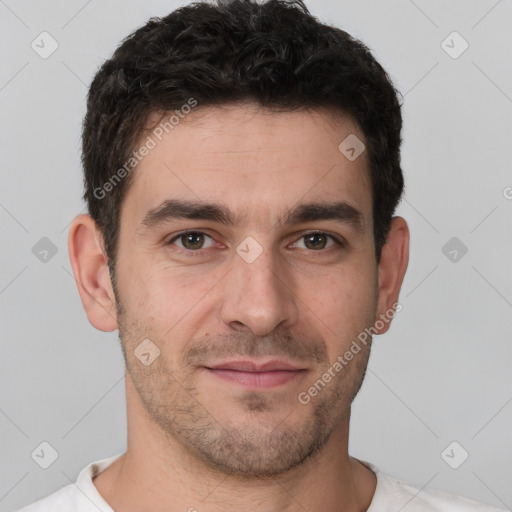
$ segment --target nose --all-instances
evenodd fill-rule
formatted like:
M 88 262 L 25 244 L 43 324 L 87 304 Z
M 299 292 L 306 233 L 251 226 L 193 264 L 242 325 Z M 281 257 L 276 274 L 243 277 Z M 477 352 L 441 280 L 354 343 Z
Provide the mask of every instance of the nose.
M 264 249 L 257 259 L 249 263 L 237 254 L 234 255 L 231 271 L 227 275 L 224 289 L 223 304 L 221 309 L 222 321 L 232 329 L 242 332 L 250 330 L 255 336 L 266 336 L 279 327 L 281 329 L 289 328 L 297 322 L 298 313 L 293 281 L 290 270 L 286 266 L 285 262 L 277 261 L 278 257 L 269 249 Z

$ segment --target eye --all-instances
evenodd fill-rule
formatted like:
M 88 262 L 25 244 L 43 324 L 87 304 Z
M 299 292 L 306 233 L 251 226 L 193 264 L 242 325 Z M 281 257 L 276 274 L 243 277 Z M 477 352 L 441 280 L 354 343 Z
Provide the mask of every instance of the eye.
M 183 250 L 186 255 L 197 256 L 201 255 L 201 249 L 207 249 L 215 246 L 215 242 L 213 238 L 205 233 L 200 231 L 186 231 L 178 234 L 168 241 L 166 245 L 175 245 Z M 337 245 L 341 247 L 346 246 L 343 240 L 324 232 L 310 232 L 302 235 L 291 247 L 309 250 L 315 252 L 320 252 L 324 250 L 329 249 Z M 210 239 L 210 245 L 205 245 L 205 239 Z M 300 241 L 305 240 L 301 248 Z
M 322 232 L 311 232 L 302 235 L 299 240 L 305 240 L 305 247 L 298 247 L 316 251 L 327 249 L 336 245 L 344 246 L 343 242 L 332 235 Z M 330 238 L 331 242 L 331 245 L 327 245 Z M 294 245 L 295 247 L 300 242 L 296 242 Z
M 186 250 L 191 251 L 199 251 L 197 250 L 213 247 L 214 243 L 207 247 L 204 246 L 205 237 L 213 241 L 212 237 L 211 237 L 205 233 L 196 231 L 190 231 L 188 232 L 180 233 L 169 241 L 168 244 L 169 245 L 173 244 L 176 240 L 182 243 L 182 245 L 176 244 L 180 247 Z

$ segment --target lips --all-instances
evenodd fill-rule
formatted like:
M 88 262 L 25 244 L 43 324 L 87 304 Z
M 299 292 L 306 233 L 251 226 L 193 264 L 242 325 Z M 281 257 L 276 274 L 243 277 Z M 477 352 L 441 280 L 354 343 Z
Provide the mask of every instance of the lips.
M 286 361 L 274 360 L 263 363 L 259 363 L 255 361 L 250 361 L 246 360 L 244 361 L 236 361 L 224 362 L 206 367 L 215 370 L 231 370 L 245 372 L 260 372 L 283 371 L 296 371 L 302 369 Z
M 305 368 L 298 367 L 287 361 L 279 360 L 273 360 L 262 363 L 261 362 L 246 360 L 224 362 L 205 367 L 208 372 L 212 375 L 223 380 L 240 385 L 246 388 L 255 389 L 263 389 L 283 385 L 298 378 L 306 372 Z

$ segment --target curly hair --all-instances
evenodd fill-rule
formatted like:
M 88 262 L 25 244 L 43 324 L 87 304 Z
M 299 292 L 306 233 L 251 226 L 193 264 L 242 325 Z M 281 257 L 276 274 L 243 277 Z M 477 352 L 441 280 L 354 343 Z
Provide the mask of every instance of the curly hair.
M 176 112 L 192 98 L 201 106 L 219 106 L 240 101 L 255 102 L 265 108 L 278 108 L 290 111 L 305 108 L 324 108 L 349 114 L 364 133 L 372 188 L 375 252 L 378 261 L 404 187 L 400 158 L 402 118 L 398 94 L 386 72 L 363 43 L 342 30 L 319 22 L 309 11 L 302 0 L 268 0 L 260 3 L 255 0 L 217 0 L 215 4 L 200 1 L 180 8 L 161 18 L 155 17 L 124 39 L 111 57 L 102 64 L 90 86 L 82 132 L 82 159 L 85 189 L 83 197 L 91 215 L 102 235 L 111 274 L 115 264 L 119 234 L 121 204 L 133 180 L 133 172 L 122 174 L 127 176 L 114 186 L 105 186 L 124 165 L 139 143 L 150 115 Z

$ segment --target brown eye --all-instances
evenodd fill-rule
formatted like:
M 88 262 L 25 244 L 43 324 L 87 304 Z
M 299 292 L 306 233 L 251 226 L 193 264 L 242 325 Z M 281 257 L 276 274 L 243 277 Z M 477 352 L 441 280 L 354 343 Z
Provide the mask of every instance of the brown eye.
M 304 248 L 310 250 L 319 252 L 324 249 L 328 249 L 333 246 L 337 244 L 342 246 L 343 244 L 333 236 L 326 233 L 320 232 L 312 232 L 301 236 L 300 240 L 304 240 Z M 330 239 L 332 244 L 328 245 Z M 297 247 L 298 242 L 295 244 Z
M 325 234 L 315 233 L 304 236 L 305 244 L 308 249 L 322 249 L 326 247 L 327 241 L 327 237 Z
M 191 232 L 182 233 L 178 235 L 169 241 L 169 246 L 177 241 L 181 242 L 181 244 L 176 244 L 181 248 L 192 251 L 197 251 L 204 248 L 205 240 L 207 238 L 212 240 L 211 237 L 201 232 L 197 232 L 189 231 Z M 212 245 L 208 246 L 211 247 Z

